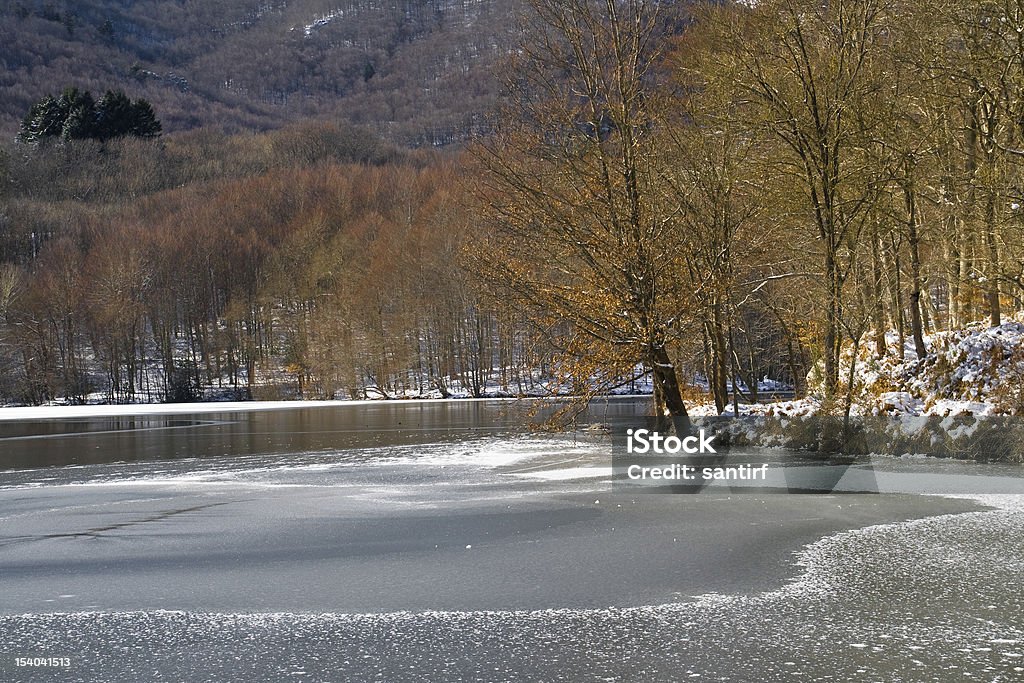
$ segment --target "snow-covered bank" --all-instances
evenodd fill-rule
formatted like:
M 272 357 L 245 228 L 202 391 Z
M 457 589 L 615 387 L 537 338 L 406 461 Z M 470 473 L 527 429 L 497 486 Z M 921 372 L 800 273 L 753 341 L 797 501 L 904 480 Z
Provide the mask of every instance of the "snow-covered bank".
M 722 418 L 741 418 L 727 428 L 735 443 L 770 447 L 899 455 L 911 453 L 960 458 L 1024 462 L 1024 367 L 1024 322 L 1012 321 L 992 328 L 978 323 L 965 329 L 934 333 L 925 338 L 927 353 L 921 358 L 907 339 L 902 350 L 895 335 L 887 336 L 888 347 L 881 354 L 872 341 L 863 341 L 857 352 L 852 390 L 846 382 L 851 375 L 852 350 L 848 348 L 843 355 L 838 398 L 827 410 L 820 396 L 772 403 L 728 405 Z M 713 405 L 699 405 L 690 412 L 696 418 L 713 418 L 718 415 Z M 849 396 L 852 424 L 844 427 L 842 419 Z M 816 377 L 813 371 L 807 382 L 814 390 Z
M 919 455 L 984 461 L 1024 463 L 1024 421 L 1015 416 L 983 414 L 933 415 L 916 415 L 908 413 L 852 415 L 848 421 L 841 415 L 817 414 L 814 402 L 800 401 L 785 405 L 742 406 L 738 417 L 729 412 L 720 416 L 706 410 L 704 415 L 692 415 L 695 424 L 716 435 L 717 443 L 740 447 L 778 448 L 827 454 Z
M 1015 415 L 1024 412 L 1024 322 L 1010 321 L 994 328 L 977 322 L 964 329 L 938 332 L 925 336 L 926 355 L 918 358 L 911 341 L 906 340 L 902 354 L 894 334 L 887 337 L 888 347 L 881 359 L 873 343 L 862 343 L 857 360 L 853 390 L 855 412 L 862 414 L 896 414 L 949 416 L 968 415 Z M 844 359 L 845 373 L 849 373 L 850 353 Z
M 887 334 L 887 347 L 881 357 L 873 342 L 866 341 L 861 344 L 857 354 L 850 411 L 852 415 L 938 416 L 943 417 L 1007 415 L 1024 414 L 1024 322 L 1012 321 L 993 328 L 978 322 L 962 330 L 938 332 L 925 337 L 927 354 L 919 358 L 911 341 L 905 339 L 902 353 L 895 333 Z M 807 416 L 821 413 L 822 401 L 812 396 L 804 399 L 758 404 L 740 403 L 738 414 L 745 416 Z M 840 402 L 847 394 L 852 353 L 849 348 L 843 353 L 839 392 Z M 699 405 L 691 412 L 696 416 L 716 415 L 714 405 Z M 817 383 L 813 371 L 808 379 L 813 393 Z M 735 407 L 730 403 L 723 414 L 737 415 Z

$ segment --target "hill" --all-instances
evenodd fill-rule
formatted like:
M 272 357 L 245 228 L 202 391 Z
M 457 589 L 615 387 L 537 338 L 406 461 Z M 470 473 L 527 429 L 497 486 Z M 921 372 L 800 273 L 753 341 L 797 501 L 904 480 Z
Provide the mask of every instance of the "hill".
M 211 126 L 230 133 L 245 129 L 268 129 L 306 118 L 338 118 L 370 127 L 396 143 L 437 146 L 462 138 L 483 126 L 483 115 L 494 103 L 500 88 L 496 67 L 512 42 L 516 0 L 404 0 L 387 4 L 373 0 L 221 0 L 213 3 L 190 0 L 22 0 L 0 5 L 0 90 L 0 135 L 14 136 L 21 118 L 33 101 L 71 85 L 101 93 L 110 87 L 152 101 L 167 133 Z

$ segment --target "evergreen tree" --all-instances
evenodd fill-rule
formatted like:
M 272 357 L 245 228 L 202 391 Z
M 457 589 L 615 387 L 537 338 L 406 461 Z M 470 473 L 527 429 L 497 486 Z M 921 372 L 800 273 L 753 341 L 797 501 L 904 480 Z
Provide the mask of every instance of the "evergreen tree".
M 105 41 L 109 43 L 113 42 L 115 37 L 115 30 L 111 19 L 107 19 L 98 27 L 97 31 L 98 35 Z
M 132 134 L 136 115 L 134 107 L 130 99 L 122 92 L 108 90 L 96 104 L 96 117 L 98 137 L 102 140 Z
M 88 91 L 82 92 L 73 87 L 65 90 L 58 102 L 61 111 L 64 116 L 63 126 L 60 134 L 62 140 L 86 139 L 97 137 L 96 114 L 96 106 L 92 96 Z
M 162 127 L 153 110 L 149 102 L 141 98 L 132 102 L 132 123 L 130 133 L 136 137 L 149 138 L 158 137 L 162 131 Z
M 51 96 L 47 96 L 32 105 L 23 120 L 18 136 L 18 140 L 25 143 L 37 143 L 46 138 L 59 136 L 63 129 L 65 114 L 61 109 L 57 99 Z
M 144 138 L 158 137 L 163 129 L 148 101 L 141 99 L 133 101 L 121 91 L 108 91 L 96 102 L 88 91 L 80 91 L 76 88 L 66 88 L 59 97 L 47 96 L 31 106 L 23 120 L 17 139 L 22 143 L 36 144 L 51 138 L 59 138 L 63 141 L 79 139 L 94 139 L 103 141 L 128 135 Z

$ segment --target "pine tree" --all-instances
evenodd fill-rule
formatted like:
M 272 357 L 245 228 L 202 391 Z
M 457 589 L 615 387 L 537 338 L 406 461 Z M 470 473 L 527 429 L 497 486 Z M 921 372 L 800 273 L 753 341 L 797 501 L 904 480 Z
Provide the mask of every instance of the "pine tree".
M 162 127 L 153 110 L 149 102 L 141 98 L 132 102 L 132 123 L 130 133 L 135 136 L 145 138 L 151 138 L 158 137 L 162 131 Z
M 90 92 L 67 87 L 59 97 L 47 96 L 31 106 L 23 120 L 17 139 L 22 143 L 37 144 L 48 138 L 59 138 L 63 141 L 82 139 L 95 139 L 103 142 L 115 138 L 130 135 L 143 138 L 159 137 L 162 127 L 149 102 L 143 99 L 132 101 L 123 92 L 109 90 L 96 102 Z
M 131 101 L 123 92 L 108 90 L 96 104 L 97 138 L 104 140 L 131 134 L 136 116 L 135 110 Z
M 96 109 L 94 99 L 88 91 L 82 92 L 73 87 L 65 90 L 58 102 L 61 110 L 64 115 L 64 121 L 60 135 L 62 140 L 86 139 L 96 137 L 97 130 L 96 123 Z
M 97 29 L 98 34 L 105 42 L 112 43 L 115 37 L 115 30 L 112 22 L 110 19 L 106 19 Z
M 65 114 L 61 109 L 56 98 L 47 96 L 38 102 L 32 105 L 23 120 L 18 136 L 18 140 L 25 143 L 37 143 L 45 138 L 59 136 L 63 129 Z

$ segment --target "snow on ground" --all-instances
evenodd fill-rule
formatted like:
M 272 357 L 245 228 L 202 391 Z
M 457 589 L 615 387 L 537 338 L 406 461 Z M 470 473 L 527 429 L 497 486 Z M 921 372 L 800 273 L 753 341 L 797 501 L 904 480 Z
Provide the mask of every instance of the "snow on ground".
M 1014 414 L 1024 407 L 1024 322 L 1012 321 L 993 328 L 977 322 L 964 329 L 932 333 L 925 337 L 926 356 L 919 358 L 910 339 L 906 340 L 901 359 L 898 339 L 888 334 L 886 357 L 878 358 L 873 344 L 869 342 L 861 345 L 855 370 L 854 413 L 867 414 L 940 415 L 938 416 Z M 848 373 L 851 355 L 848 351 L 844 358 L 843 376 Z
M 887 334 L 887 355 L 879 360 L 872 342 L 862 343 L 858 355 L 851 413 L 855 415 L 960 416 L 983 416 L 1024 413 L 1024 322 L 1012 321 L 994 328 L 977 323 L 965 329 L 935 333 L 925 337 L 927 355 L 918 359 L 912 340 L 906 339 L 902 359 L 899 354 L 899 343 L 894 333 Z M 807 398 L 758 404 L 739 403 L 739 415 L 809 416 L 819 411 L 822 401 L 812 396 Z M 840 395 L 844 395 L 852 354 L 847 350 L 843 356 Z M 692 416 L 712 416 L 717 414 L 714 404 L 702 404 L 691 409 Z M 731 401 L 722 414 L 729 416 L 736 414 Z
M 752 404 L 740 402 L 738 416 L 809 416 L 815 414 L 820 406 L 820 401 L 814 398 L 801 399 Z M 695 407 L 689 411 L 692 417 L 708 417 L 718 415 L 714 403 L 706 403 Z M 731 401 L 721 415 L 725 416 L 736 416 L 735 406 Z
M 545 470 L 540 470 L 521 472 L 517 472 L 516 476 L 543 480 L 546 481 L 565 481 L 581 479 L 602 478 L 610 479 L 615 475 L 612 467 L 577 467 L 575 468 L 568 468 Z
M 309 37 L 313 34 L 315 30 L 323 27 L 336 19 L 343 17 L 346 13 L 341 9 L 335 9 L 321 15 L 308 24 L 303 27 L 304 36 Z

